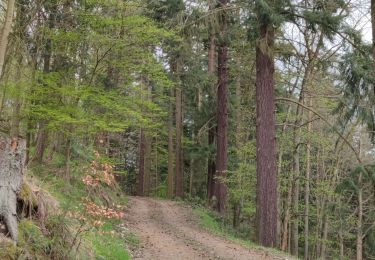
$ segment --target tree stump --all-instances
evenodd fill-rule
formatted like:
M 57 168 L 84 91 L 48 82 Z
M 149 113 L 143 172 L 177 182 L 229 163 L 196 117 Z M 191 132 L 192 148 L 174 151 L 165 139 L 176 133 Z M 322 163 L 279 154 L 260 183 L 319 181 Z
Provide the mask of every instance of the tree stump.
M 26 144 L 25 140 L 17 138 L 10 138 L 10 137 L 0 133 L 0 215 L 11 237 L 15 241 L 17 241 L 18 235 L 18 228 L 16 208 L 17 208 L 17 195 L 20 190 L 23 178 L 23 174 L 26 154 Z

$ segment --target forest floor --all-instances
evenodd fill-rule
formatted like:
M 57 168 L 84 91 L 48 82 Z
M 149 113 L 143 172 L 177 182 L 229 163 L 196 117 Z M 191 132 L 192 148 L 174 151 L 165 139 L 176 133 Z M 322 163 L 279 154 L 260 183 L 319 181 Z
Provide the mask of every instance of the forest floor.
M 263 259 L 286 259 L 285 257 L 275 256 L 268 252 L 257 249 L 248 248 L 240 244 L 211 233 L 199 227 L 197 217 L 193 212 L 192 208 L 177 202 L 173 201 L 141 197 L 130 197 L 126 217 L 126 226 L 137 235 L 140 241 L 140 246 L 132 251 L 133 259 L 148 259 L 152 260 L 165 259 L 175 260 L 196 259 L 234 259 L 238 260 Z

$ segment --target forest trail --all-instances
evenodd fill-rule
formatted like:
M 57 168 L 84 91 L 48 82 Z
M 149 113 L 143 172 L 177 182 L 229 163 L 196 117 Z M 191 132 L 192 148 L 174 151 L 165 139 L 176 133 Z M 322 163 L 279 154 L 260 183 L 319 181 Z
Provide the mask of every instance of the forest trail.
M 243 246 L 227 240 L 224 238 L 212 234 L 199 228 L 196 220 L 191 208 L 180 205 L 173 201 L 142 197 L 131 197 L 129 201 L 129 207 L 127 211 L 127 220 L 126 225 L 137 235 L 140 240 L 140 248 L 133 253 L 133 259 L 139 259 L 156 260 L 161 259 L 165 260 L 206 259 L 234 259 L 238 260 L 263 259 L 283 259 L 283 258 L 270 255 L 265 252 L 249 249 Z

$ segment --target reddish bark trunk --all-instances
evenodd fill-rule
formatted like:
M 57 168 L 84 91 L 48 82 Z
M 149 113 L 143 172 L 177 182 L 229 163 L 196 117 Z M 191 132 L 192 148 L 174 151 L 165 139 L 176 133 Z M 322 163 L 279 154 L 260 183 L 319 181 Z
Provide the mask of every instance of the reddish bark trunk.
M 218 83 L 217 106 L 217 146 L 216 169 L 216 173 L 218 178 L 216 181 L 215 190 L 215 194 L 217 198 L 217 209 L 220 214 L 224 214 L 225 210 L 227 195 L 227 187 L 223 180 L 226 177 L 228 160 L 227 154 L 228 146 L 228 42 L 227 38 L 228 24 L 228 17 L 224 9 L 221 16 L 220 31 L 220 42 L 218 48 Z M 220 0 L 220 7 L 225 8 L 229 2 L 229 0 Z
M 179 197 L 183 197 L 184 195 L 184 179 L 182 165 L 183 161 L 182 156 L 182 91 L 179 87 L 176 90 L 176 159 L 176 196 Z
M 257 114 L 257 128 L 256 132 L 257 144 L 257 223 L 258 239 L 262 246 L 272 247 L 276 246 L 277 238 L 277 179 L 276 156 L 275 129 L 275 117 L 274 112 L 275 108 L 274 99 L 274 61 L 271 53 L 274 40 L 274 33 L 272 24 L 260 24 L 260 40 L 257 45 L 256 50 L 256 92 Z
M 211 200 L 215 193 L 214 188 L 214 182 L 215 182 L 214 178 L 216 169 L 214 157 L 213 159 L 211 155 L 208 158 L 207 186 L 207 190 L 208 200 Z M 212 77 L 215 73 L 215 51 L 216 47 L 215 40 L 215 35 L 212 31 L 209 36 L 208 62 L 208 74 L 212 75 Z M 213 147 L 214 145 L 215 139 L 216 129 L 212 123 L 210 122 L 208 126 L 209 130 L 208 131 L 208 143 L 209 147 Z M 216 95 L 216 86 L 213 86 L 211 91 L 210 96 L 213 97 Z M 209 2 L 210 7 L 210 11 L 213 8 L 212 3 L 212 1 Z M 211 30 L 213 30 L 212 27 Z

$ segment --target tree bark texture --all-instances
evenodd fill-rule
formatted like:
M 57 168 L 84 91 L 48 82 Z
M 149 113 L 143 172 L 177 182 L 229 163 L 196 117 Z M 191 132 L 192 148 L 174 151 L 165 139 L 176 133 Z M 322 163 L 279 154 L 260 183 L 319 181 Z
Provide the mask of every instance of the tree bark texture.
M 169 117 L 168 130 L 168 178 L 167 176 L 168 182 L 168 197 L 171 198 L 174 196 L 174 150 L 173 135 L 173 131 L 174 111 L 172 101 L 170 101 L 170 109 L 169 113 L 170 113 Z M 172 88 L 171 91 L 171 100 L 174 96 Z
M 17 194 L 20 190 L 22 184 L 24 164 L 26 155 L 26 144 L 25 140 L 15 137 L 11 138 L 0 133 L 0 215 L 3 219 L 11 237 L 15 241 L 17 241 L 18 233 L 16 208 L 17 204 Z
M 182 198 L 184 195 L 184 181 L 183 170 L 182 143 L 182 91 L 180 87 L 177 87 L 176 90 L 176 149 L 175 154 L 176 166 L 175 171 L 176 169 L 176 183 L 175 181 L 176 189 L 176 196 Z
M 272 51 L 274 39 L 274 31 L 272 24 L 260 23 L 260 39 L 256 47 L 256 85 L 257 123 L 256 135 L 257 143 L 257 229 L 258 239 L 261 245 L 269 247 L 276 247 L 277 237 L 277 179 L 276 156 L 275 129 L 275 117 L 274 112 L 275 108 L 274 97 L 274 62 L 271 51 Z
M 228 35 L 227 37 L 228 29 L 228 18 L 227 11 L 223 10 L 221 17 L 218 50 L 218 80 L 217 103 L 217 146 L 216 169 L 216 174 L 218 179 L 214 180 L 217 182 L 215 189 L 215 193 L 217 200 L 217 210 L 220 214 L 224 215 L 227 199 L 227 187 L 224 181 L 227 173 L 228 163 L 228 76 L 229 78 L 228 69 Z M 220 7 L 225 8 L 229 2 L 228 0 L 220 0 Z
M 214 189 L 215 185 L 215 179 L 214 181 L 215 173 L 216 169 L 215 160 L 210 154 L 208 158 L 207 173 L 207 194 L 208 200 L 211 200 L 215 193 Z M 211 76 L 215 76 L 215 63 L 216 59 L 215 50 L 216 52 L 215 33 L 213 32 L 213 28 L 210 28 L 211 31 L 209 35 L 208 63 L 208 74 Z M 214 124 L 210 121 L 208 125 L 208 146 L 213 147 L 215 142 L 216 128 Z M 216 97 L 216 83 L 213 85 L 209 94 L 210 97 Z M 212 1 L 213 0 L 209 0 L 209 8 L 211 11 L 214 7 Z

